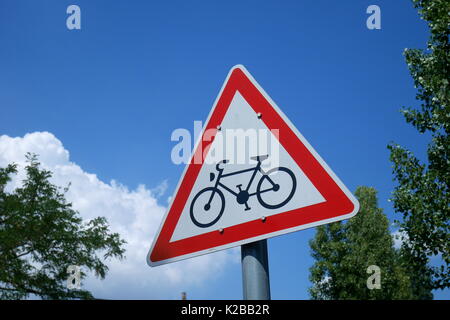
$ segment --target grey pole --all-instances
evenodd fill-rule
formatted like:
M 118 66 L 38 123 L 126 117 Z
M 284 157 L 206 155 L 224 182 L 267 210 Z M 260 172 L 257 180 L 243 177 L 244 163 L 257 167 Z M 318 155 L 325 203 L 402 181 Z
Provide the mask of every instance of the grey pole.
M 268 261 L 267 240 L 262 240 L 242 245 L 241 248 L 242 273 L 243 283 L 243 296 L 244 300 L 270 300 L 270 291 L 269 270 Z

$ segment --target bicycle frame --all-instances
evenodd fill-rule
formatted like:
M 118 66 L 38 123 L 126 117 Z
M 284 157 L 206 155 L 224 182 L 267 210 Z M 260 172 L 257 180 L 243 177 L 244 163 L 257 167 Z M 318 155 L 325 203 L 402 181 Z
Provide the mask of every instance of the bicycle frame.
M 258 160 L 256 166 L 224 174 L 223 172 L 225 169 L 219 165 L 228 163 L 228 160 L 222 160 L 215 165 L 218 172 L 216 179 L 214 173 L 210 172 L 210 180 L 215 185 L 206 187 L 199 191 L 194 197 L 190 206 L 190 216 L 193 223 L 200 228 L 205 228 L 214 224 L 219 220 L 223 213 L 225 208 L 225 201 L 224 192 L 219 187 L 227 191 L 235 197 L 238 204 L 245 205 L 245 211 L 252 210 L 248 203 L 249 197 L 256 196 L 258 203 L 263 207 L 267 209 L 277 209 L 283 206 L 290 201 L 294 194 L 296 189 L 296 180 L 295 176 L 291 170 L 285 167 L 277 167 L 266 171 L 261 168 L 261 162 L 267 158 L 267 155 L 251 157 L 252 160 Z M 275 182 L 268 176 L 275 172 L 284 172 L 291 181 L 292 186 L 288 195 L 278 199 L 276 203 L 267 198 L 263 199 L 260 194 L 272 191 L 276 192 L 281 189 L 279 184 Z M 196 216 L 197 210 L 194 209 L 194 205 L 201 195 L 206 193 L 210 193 L 208 202 L 205 204 L 204 199 L 200 205 L 201 210 L 207 211 L 212 208 L 211 203 L 217 193 L 218 197 L 218 203 L 214 205 L 215 215 L 214 219 L 206 222 L 202 219 L 198 220 Z M 222 178 L 243 174 L 251 171 L 251 176 L 244 190 L 241 184 L 236 185 L 238 191 L 233 190 L 221 182 Z M 255 180 L 256 173 L 261 172 L 261 176 L 254 193 L 249 193 L 249 190 Z M 264 182 L 267 180 L 272 186 L 261 191 Z M 284 178 L 279 182 L 284 184 Z
M 258 161 L 257 165 L 254 167 L 225 174 L 223 174 L 224 169 L 218 169 L 219 173 L 215 183 L 214 188 L 218 189 L 219 186 L 226 190 L 236 197 L 237 197 L 239 193 L 234 191 L 220 181 L 223 178 L 247 172 L 253 171 L 252 175 L 248 183 L 246 188 L 244 190 L 240 190 L 239 192 L 244 191 L 248 193 L 249 188 L 250 188 L 253 182 L 257 172 L 261 172 L 261 174 L 266 175 L 265 171 L 261 167 L 261 163 L 262 162 Z M 268 181 L 274 186 L 275 184 L 269 176 L 267 176 Z M 211 202 L 214 195 L 214 192 L 213 192 L 208 202 L 209 203 Z M 249 192 L 248 197 L 256 195 L 256 192 L 250 194 Z M 260 192 L 260 193 L 270 191 L 273 189 L 268 189 Z

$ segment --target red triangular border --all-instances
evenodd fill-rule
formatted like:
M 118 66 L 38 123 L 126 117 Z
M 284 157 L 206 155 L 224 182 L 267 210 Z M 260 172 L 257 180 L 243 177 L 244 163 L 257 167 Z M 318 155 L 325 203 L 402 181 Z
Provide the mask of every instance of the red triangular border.
M 177 192 L 164 222 L 148 257 L 149 265 L 158 265 L 167 260 L 175 261 L 197 252 L 205 253 L 214 249 L 229 244 L 257 238 L 267 234 L 273 234 L 283 230 L 332 219 L 343 216 L 347 219 L 349 214 L 356 214 L 359 205 L 350 193 L 351 200 L 347 195 L 330 175 L 324 167 L 286 122 L 247 75 L 244 67 L 238 66 L 232 69 L 214 109 L 204 130 L 215 130 L 221 123 L 227 111 L 236 92 L 239 91 L 255 112 L 263 115 L 262 120 L 269 129 L 279 129 L 279 141 L 324 198 L 325 202 L 270 216 L 263 224 L 260 219 L 225 228 L 225 232 L 214 231 L 172 242 L 170 240 L 202 166 L 194 163 L 189 164 L 182 179 Z M 202 140 L 196 149 L 193 158 L 202 159 L 201 155 L 211 142 Z

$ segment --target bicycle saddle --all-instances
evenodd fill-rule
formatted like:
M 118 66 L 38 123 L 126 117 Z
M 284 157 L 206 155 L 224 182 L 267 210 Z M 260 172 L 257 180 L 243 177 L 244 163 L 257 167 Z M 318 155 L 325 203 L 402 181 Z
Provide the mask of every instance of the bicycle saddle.
M 225 164 L 229 162 L 229 160 L 225 160 L 227 159 L 223 160 L 218 163 L 217 162 L 216 169 L 218 171 L 223 171 L 223 168 L 220 167 L 221 164 Z
M 255 160 L 259 162 L 261 162 L 268 158 L 270 156 L 268 155 L 258 155 L 260 156 L 256 156 L 250 157 L 251 160 Z

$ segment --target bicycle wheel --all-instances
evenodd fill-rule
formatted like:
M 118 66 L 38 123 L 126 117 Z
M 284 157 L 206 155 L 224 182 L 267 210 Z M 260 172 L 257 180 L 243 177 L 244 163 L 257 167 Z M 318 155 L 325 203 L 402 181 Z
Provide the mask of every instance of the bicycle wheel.
M 270 170 L 262 176 L 257 186 L 256 193 L 258 201 L 264 207 L 268 209 L 277 209 L 287 204 L 292 198 L 296 190 L 297 182 L 294 174 L 290 169 L 283 167 L 278 167 Z
M 196 194 L 191 203 L 190 208 L 190 217 L 193 223 L 197 226 L 201 228 L 205 228 L 214 225 L 221 217 L 224 211 L 225 205 L 225 199 L 223 194 L 218 188 L 212 187 L 207 187 Z M 211 197 L 212 193 L 214 193 L 213 197 L 210 203 L 208 203 Z

